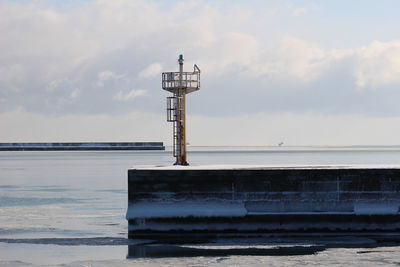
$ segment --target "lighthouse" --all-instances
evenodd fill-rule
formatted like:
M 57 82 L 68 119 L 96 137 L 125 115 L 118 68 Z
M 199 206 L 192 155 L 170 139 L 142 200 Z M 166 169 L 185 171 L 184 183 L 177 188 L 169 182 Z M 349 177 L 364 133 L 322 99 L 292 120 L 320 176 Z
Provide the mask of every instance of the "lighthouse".
M 189 165 L 187 161 L 186 134 L 186 94 L 196 91 L 200 89 L 200 70 L 196 64 L 194 66 L 192 72 L 184 72 L 184 58 L 182 54 L 178 58 L 179 72 L 166 72 L 162 73 L 162 89 L 172 93 L 174 95 L 167 98 L 167 121 L 173 123 L 173 155 L 176 159 L 175 165 Z

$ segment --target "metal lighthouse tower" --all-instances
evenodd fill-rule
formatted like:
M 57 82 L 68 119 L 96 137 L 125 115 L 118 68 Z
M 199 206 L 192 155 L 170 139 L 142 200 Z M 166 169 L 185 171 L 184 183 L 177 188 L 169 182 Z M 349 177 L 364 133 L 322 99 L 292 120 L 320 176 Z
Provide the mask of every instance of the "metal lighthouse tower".
M 200 70 L 195 63 L 193 72 L 183 72 L 183 66 L 184 60 L 183 55 L 179 55 L 178 64 L 179 62 L 179 72 L 166 72 L 162 73 L 162 88 L 167 91 L 173 93 L 173 97 L 167 97 L 167 122 L 173 122 L 173 154 L 176 159 L 175 165 L 189 165 L 187 161 L 186 136 L 186 94 L 196 91 L 200 89 Z

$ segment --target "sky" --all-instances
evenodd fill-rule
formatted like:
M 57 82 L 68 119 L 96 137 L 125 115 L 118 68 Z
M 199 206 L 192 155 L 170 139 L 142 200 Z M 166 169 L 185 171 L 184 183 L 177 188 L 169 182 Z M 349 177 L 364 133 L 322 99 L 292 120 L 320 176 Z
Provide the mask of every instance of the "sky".
M 203 0 L 173 1 L 151 0 L 61 0 L 0 0 L 0 142 L 59 141 L 161 141 L 168 145 L 172 143 L 172 125 L 166 121 L 166 97 L 171 94 L 161 89 L 161 71 L 178 71 L 177 58 L 182 53 L 185 57 L 185 69 L 191 71 L 195 62 L 201 69 L 201 89 L 188 95 L 188 140 L 191 145 L 245 145 L 274 146 L 281 142 L 289 146 L 320 145 L 400 145 L 400 29 L 400 1 L 390 0 L 373 1 L 365 0 L 344 1 L 290 0 L 275 1 Z

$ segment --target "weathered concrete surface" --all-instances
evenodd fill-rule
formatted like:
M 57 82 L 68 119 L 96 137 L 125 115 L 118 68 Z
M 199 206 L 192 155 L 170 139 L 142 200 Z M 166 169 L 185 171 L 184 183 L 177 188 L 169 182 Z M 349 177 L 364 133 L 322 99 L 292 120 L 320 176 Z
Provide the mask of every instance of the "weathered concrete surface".
M 235 169 L 201 168 L 197 169 L 189 168 L 132 169 L 128 171 L 128 204 L 127 218 L 129 222 L 129 237 L 159 232 L 224 232 L 239 233 L 273 231 L 400 231 L 400 168 L 382 168 L 332 167 L 239 168 Z
M 63 151 L 67 150 L 80 151 L 111 150 L 166 150 L 162 142 L 68 142 L 56 143 L 0 143 L 0 151 Z

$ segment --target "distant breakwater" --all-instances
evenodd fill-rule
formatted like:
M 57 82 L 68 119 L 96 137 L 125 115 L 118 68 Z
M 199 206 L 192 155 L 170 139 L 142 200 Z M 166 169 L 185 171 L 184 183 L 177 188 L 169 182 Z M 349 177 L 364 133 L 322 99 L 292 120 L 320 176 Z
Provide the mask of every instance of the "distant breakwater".
M 33 143 L 28 143 L 0 143 L 0 151 L 89 151 L 112 150 L 165 150 L 165 147 L 162 142 L 67 142 Z

